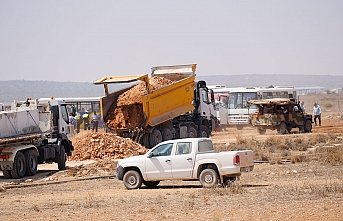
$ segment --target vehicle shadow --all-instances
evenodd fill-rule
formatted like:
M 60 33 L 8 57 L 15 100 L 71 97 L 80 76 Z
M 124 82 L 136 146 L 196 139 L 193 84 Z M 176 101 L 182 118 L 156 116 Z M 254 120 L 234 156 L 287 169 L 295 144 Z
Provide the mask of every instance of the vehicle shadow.
M 193 184 L 189 185 L 179 184 L 181 185 L 159 185 L 155 187 L 149 187 L 142 185 L 143 186 L 139 189 L 189 189 L 187 188 L 201 189 L 202 187 L 200 184 L 198 185 Z M 265 187 L 270 186 L 267 184 L 245 184 L 241 186 L 244 188 L 252 188 L 261 187 Z M 215 188 L 230 188 L 230 186 L 224 187 L 220 185 L 217 185 L 219 186 Z
M 25 183 L 27 179 L 28 180 L 32 179 L 32 181 L 34 181 L 46 178 L 46 177 L 50 176 L 55 173 L 59 171 L 60 170 L 38 170 L 36 174 L 33 176 L 25 176 L 24 178 L 18 179 L 6 179 L 3 175 L 2 171 L 0 171 L 0 185 L 1 183 L 5 184 L 12 183 L 16 184 Z

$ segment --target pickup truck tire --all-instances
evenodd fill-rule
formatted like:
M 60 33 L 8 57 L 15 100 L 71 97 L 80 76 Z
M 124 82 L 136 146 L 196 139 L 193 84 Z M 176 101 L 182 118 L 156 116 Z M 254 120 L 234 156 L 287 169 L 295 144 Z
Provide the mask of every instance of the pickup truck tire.
M 60 152 L 58 156 L 58 169 L 61 170 L 65 170 L 66 168 L 66 160 L 65 149 L 63 145 L 61 145 L 60 148 Z
M 131 189 L 136 189 L 141 187 L 143 181 L 142 177 L 140 173 L 134 170 L 130 170 L 126 172 L 123 177 L 123 182 L 126 188 L 130 190 Z
M 308 119 L 305 121 L 304 130 L 307 134 L 308 133 L 312 131 L 312 123 L 310 119 Z
M 25 176 L 26 168 L 26 163 L 24 154 L 21 152 L 17 152 L 16 156 L 15 156 L 13 164 L 13 168 L 11 172 L 12 178 L 16 179 L 23 178 Z
M 156 187 L 160 182 L 161 181 L 144 181 L 144 183 L 143 181 L 144 185 L 150 188 L 152 187 Z
M 230 187 L 232 184 L 232 183 L 236 181 L 236 177 L 225 177 L 223 181 L 224 181 L 223 184 L 224 188 L 226 185 L 226 187 Z
M 150 146 L 151 148 L 158 144 L 158 143 L 162 142 L 162 135 L 159 129 L 154 129 L 150 135 L 149 139 L 150 141 Z
M 26 162 L 26 171 L 25 175 L 30 176 L 32 176 L 36 174 L 37 172 L 37 164 L 38 166 L 37 156 L 36 152 L 33 150 L 28 150 L 24 152 L 24 154 Z
M 164 130 L 163 128 L 161 132 L 162 134 L 162 140 L 165 141 L 173 139 L 173 135 L 170 129 L 168 128 L 164 128 Z
M 201 137 L 208 138 L 209 138 L 210 134 L 208 128 L 204 125 L 200 125 L 198 137 L 201 138 Z
M 201 182 L 202 187 L 207 188 L 211 188 L 216 187 L 216 186 L 218 183 L 219 176 L 217 172 L 215 170 L 211 169 L 204 169 L 200 174 L 199 178 L 200 184 Z

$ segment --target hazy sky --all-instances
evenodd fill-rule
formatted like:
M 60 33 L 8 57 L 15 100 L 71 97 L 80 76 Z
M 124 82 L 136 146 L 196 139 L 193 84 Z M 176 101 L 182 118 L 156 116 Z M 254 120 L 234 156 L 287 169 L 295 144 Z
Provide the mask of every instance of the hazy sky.
M 337 0 L 232 0 L 204 1 L 199 0 L 189 1 L 176 0 L 106 1 L 100 0 L 94 1 L 50 0 L 32 1 L 0 0 L 0 72 L 1 80 L 38 80 L 91 82 L 103 76 L 150 73 L 151 66 L 198 63 L 197 75 L 273 74 L 343 75 L 343 0 Z

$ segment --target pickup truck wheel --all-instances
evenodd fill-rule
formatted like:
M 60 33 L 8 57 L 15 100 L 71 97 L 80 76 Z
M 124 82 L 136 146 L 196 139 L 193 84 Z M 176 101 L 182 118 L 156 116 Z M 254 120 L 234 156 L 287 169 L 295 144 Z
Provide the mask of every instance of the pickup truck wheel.
M 151 188 L 151 187 L 155 187 L 161 182 L 159 181 L 144 181 L 144 183 L 143 181 L 144 185 Z
M 170 129 L 169 128 L 165 128 L 161 130 L 162 134 L 162 140 L 164 141 L 171 140 L 173 139 L 173 135 Z
M 66 168 L 66 160 L 65 149 L 63 145 L 61 145 L 60 148 L 60 152 L 58 158 L 58 169 L 61 170 L 65 170 Z
M 2 171 L 5 178 L 8 179 L 12 179 L 13 178 L 11 174 L 11 171 L 9 170 L 5 170 L 3 171 Z
M 309 133 L 310 131 L 311 133 L 312 128 L 312 124 L 311 120 L 307 119 L 305 122 L 304 128 L 305 132 Z
M 281 134 L 286 134 L 287 132 L 287 127 L 285 122 L 281 122 L 279 126 L 278 132 Z
M 26 171 L 25 175 L 30 176 L 32 176 L 36 174 L 37 172 L 37 164 L 38 166 L 37 156 L 36 152 L 33 150 L 28 150 L 24 152 L 24 154 L 26 162 Z
M 218 174 L 215 170 L 211 169 L 204 169 L 200 174 L 199 178 L 200 184 L 201 182 L 202 187 L 207 188 L 211 188 L 216 187 L 216 186 L 218 183 Z
M 266 129 L 261 127 L 257 127 L 257 132 L 261 135 L 265 134 L 266 133 Z
M 188 134 L 189 138 L 196 138 L 197 137 L 197 133 L 196 129 L 192 126 L 191 125 L 188 129 Z
M 16 179 L 23 178 L 25 176 L 26 168 L 26 163 L 24 154 L 21 152 L 17 152 L 16 156 L 15 156 L 13 164 L 13 168 L 11 172 L 12 178 Z
M 208 128 L 204 125 L 200 125 L 198 137 L 202 137 L 209 138 L 210 134 Z
M 143 179 L 142 178 L 139 172 L 138 172 L 134 170 L 130 170 L 125 173 L 123 177 L 123 181 L 126 188 L 130 190 L 131 189 L 136 189 L 141 187 Z
M 150 135 L 150 146 L 151 148 L 158 144 L 158 143 L 162 142 L 162 135 L 160 131 L 161 130 L 155 129 L 154 129 Z

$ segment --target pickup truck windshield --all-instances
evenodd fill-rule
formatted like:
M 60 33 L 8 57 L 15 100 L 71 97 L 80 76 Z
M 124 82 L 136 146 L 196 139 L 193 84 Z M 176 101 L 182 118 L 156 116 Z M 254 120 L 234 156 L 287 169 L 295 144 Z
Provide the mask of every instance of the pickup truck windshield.
M 213 152 L 214 148 L 213 147 L 213 143 L 209 140 L 200 140 L 198 143 L 198 151 L 199 153 L 206 152 Z

